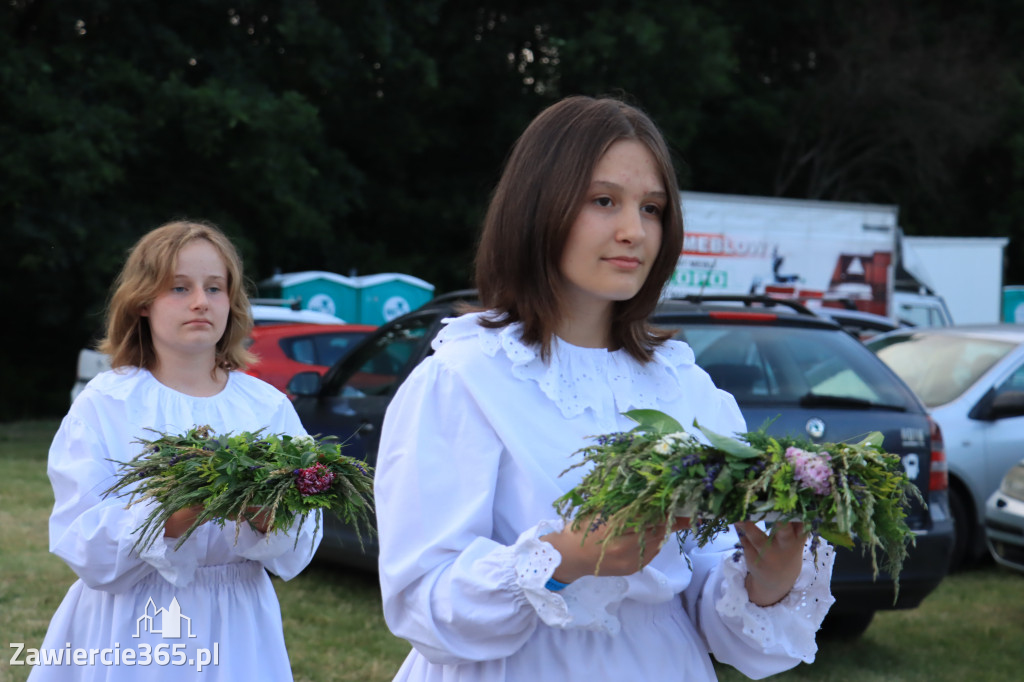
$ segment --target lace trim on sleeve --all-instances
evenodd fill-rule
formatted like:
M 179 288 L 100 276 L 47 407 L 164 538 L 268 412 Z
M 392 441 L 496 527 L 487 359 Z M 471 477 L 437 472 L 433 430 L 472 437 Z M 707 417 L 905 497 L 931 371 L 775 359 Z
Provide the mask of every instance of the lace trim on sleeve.
M 782 652 L 791 657 L 800 659 L 807 663 L 813 662 L 817 651 L 815 635 L 834 600 L 829 589 L 835 555 L 834 549 L 825 542 L 819 542 L 816 561 L 809 545 L 805 545 L 802 570 L 790 593 L 779 603 L 764 608 L 750 602 L 745 588 L 746 564 L 741 551 L 724 560 L 721 597 L 716 604 L 716 609 L 730 629 L 751 639 L 764 650 Z
M 539 539 L 543 535 L 561 530 L 561 521 L 545 521 L 522 534 L 512 549 L 515 562 L 516 583 L 543 622 L 548 626 L 566 629 L 575 628 L 614 634 L 620 630 L 619 621 L 614 612 L 627 590 L 626 578 L 585 576 L 571 583 L 561 591 L 555 592 L 544 587 L 561 561 L 559 553 L 552 545 Z

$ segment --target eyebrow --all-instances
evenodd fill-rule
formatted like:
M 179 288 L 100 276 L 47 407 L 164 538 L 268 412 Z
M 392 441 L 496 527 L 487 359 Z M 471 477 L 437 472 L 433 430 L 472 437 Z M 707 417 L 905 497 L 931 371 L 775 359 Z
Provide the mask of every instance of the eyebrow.
M 214 281 L 222 281 L 226 282 L 228 278 L 226 276 L 216 275 L 208 277 L 203 280 L 207 282 Z M 175 273 L 173 277 L 173 281 L 184 280 L 191 280 L 192 278 L 187 275 L 180 273 Z
M 616 189 L 621 191 L 624 188 L 619 184 L 611 181 L 599 180 L 593 180 L 590 187 L 598 186 Z M 650 196 L 667 199 L 667 193 L 663 190 L 655 190 L 653 191 L 646 192 L 646 196 Z

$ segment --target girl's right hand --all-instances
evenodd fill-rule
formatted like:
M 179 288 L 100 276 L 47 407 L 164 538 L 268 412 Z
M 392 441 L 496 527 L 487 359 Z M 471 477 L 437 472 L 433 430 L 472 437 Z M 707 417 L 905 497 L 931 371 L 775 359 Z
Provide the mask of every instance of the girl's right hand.
M 573 529 L 573 523 L 567 522 L 562 531 L 545 535 L 539 539 L 549 543 L 560 553 L 562 560 L 552 576 L 554 580 L 564 583 L 569 583 L 585 575 L 622 576 L 636 573 L 652 561 L 670 534 L 690 528 L 690 518 L 677 518 L 670 529 L 664 523 L 650 527 L 644 533 L 628 532 L 604 542 L 607 535 L 607 526 L 599 525 L 588 530 L 588 520 L 581 520 L 578 529 Z
M 192 525 L 203 509 L 203 505 L 196 505 L 175 512 L 169 517 L 165 524 L 165 537 L 176 538 L 184 534 Z

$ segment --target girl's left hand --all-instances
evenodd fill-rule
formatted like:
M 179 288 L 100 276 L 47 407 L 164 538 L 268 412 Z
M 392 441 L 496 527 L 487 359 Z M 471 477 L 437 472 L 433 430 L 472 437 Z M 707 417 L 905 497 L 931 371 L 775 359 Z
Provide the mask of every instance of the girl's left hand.
M 773 525 L 769 536 L 753 522 L 740 522 L 735 525 L 745 556 L 748 573 L 745 583 L 750 601 L 760 606 L 769 606 L 782 600 L 792 588 L 801 571 L 803 559 L 803 550 L 807 536 L 802 523 L 791 522 Z
M 248 506 L 242 516 L 255 530 L 263 534 L 267 534 L 274 519 L 270 515 L 270 510 L 257 506 Z

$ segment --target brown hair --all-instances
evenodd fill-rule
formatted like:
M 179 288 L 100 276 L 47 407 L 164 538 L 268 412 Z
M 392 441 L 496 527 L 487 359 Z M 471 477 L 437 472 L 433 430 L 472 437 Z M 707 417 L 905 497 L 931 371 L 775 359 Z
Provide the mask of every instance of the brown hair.
M 663 216 L 661 248 L 640 291 L 631 299 L 614 303 L 611 334 L 613 343 L 641 362 L 650 361 L 654 349 L 669 336 L 650 327 L 647 320 L 658 302 L 663 286 L 675 268 L 684 238 L 678 185 L 667 144 L 651 119 L 642 111 L 615 98 L 568 97 L 542 111 L 528 126 L 513 147 L 486 214 L 475 263 L 476 284 L 483 307 L 495 313 L 480 320 L 485 327 L 496 328 L 522 321 L 524 343 L 539 344 L 546 358 L 562 307 L 564 282 L 560 267 L 562 253 L 597 164 L 614 142 L 634 139 L 647 147 L 657 163 L 668 199 Z
M 106 314 L 106 334 L 97 347 L 100 351 L 111 356 L 111 367 L 132 366 L 150 369 L 156 364 L 156 356 L 148 319 L 141 314 L 173 281 L 177 258 L 182 248 L 194 240 L 203 239 L 211 243 L 221 256 L 227 272 L 227 286 L 230 306 L 226 330 L 216 346 L 215 372 L 217 367 L 228 370 L 244 368 L 255 359 L 243 346 L 253 324 L 251 310 L 246 290 L 241 259 L 233 244 L 216 226 L 205 222 L 174 221 L 150 231 L 133 246 L 123 267 L 114 283 Z

